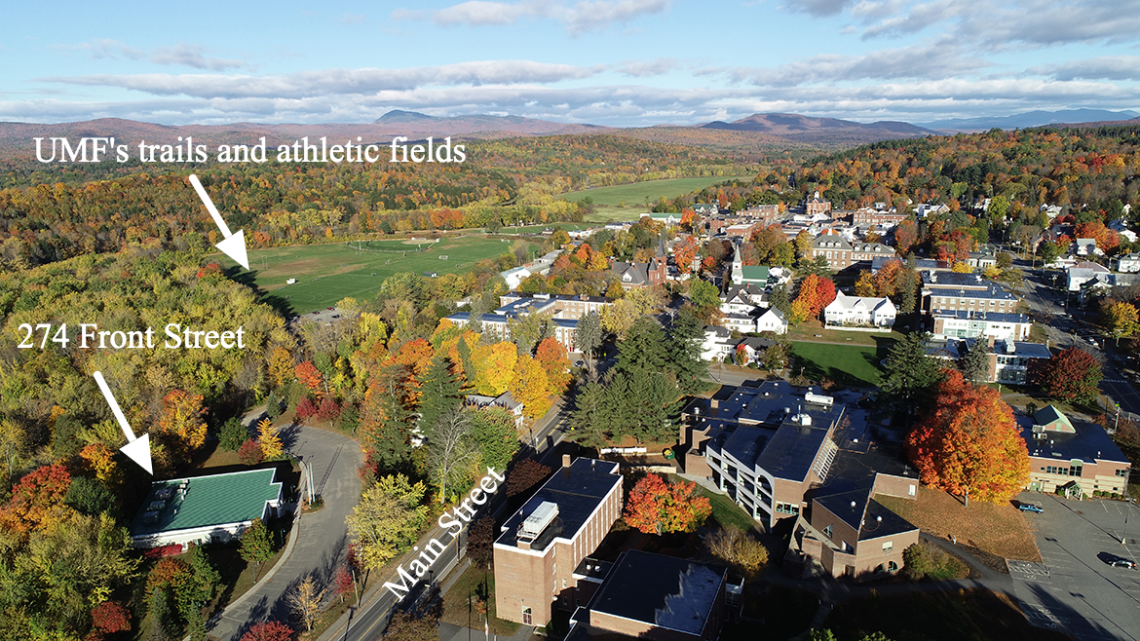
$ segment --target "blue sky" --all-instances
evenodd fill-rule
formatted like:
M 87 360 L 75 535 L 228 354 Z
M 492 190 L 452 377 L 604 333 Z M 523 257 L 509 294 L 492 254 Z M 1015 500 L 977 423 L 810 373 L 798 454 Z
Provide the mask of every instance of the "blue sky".
M 437 115 L 489 113 L 615 126 L 698 123 L 743 117 L 756 112 L 783 112 L 861 120 L 929 120 L 1071 108 L 1140 109 L 1140 0 L 1081 1 L 1009 0 L 757 0 L 746 2 L 696 2 L 681 0 L 549 0 L 442 2 L 195 2 L 191 3 L 133 2 L 80 3 L 49 0 L 6 7 L 0 33 L 0 121 L 59 122 L 116 117 L 168 124 L 370 122 L 395 107 Z

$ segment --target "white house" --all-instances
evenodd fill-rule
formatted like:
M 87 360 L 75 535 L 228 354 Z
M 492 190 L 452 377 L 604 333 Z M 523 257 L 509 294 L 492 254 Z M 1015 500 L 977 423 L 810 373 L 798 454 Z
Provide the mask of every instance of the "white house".
M 522 281 L 531 276 L 532 272 L 525 267 L 517 267 L 501 272 L 500 274 L 506 282 L 507 286 L 509 290 L 514 290 L 518 288 Z
M 1088 262 L 1080 262 L 1067 269 L 1067 289 L 1072 292 L 1079 291 L 1084 284 L 1094 280 L 1102 279 L 1111 273 L 1107 268 L 1096 263 Z
M 1129 253 L 1131 254 L 1121 255 L 1114 259 L 1114 264 L 1116 271 L 1124 273 L 1133 273 L 1140 272 L 1140 253 Z
M 1073 248 L 1073 253 L 1078 256 L 1103 255 L 1103 251 L 1099 250 L 1096 240 L 1092 238 L 1079 238 L 1074 241 Z
M 775 308 L 768 308 L 756 321 L 756 332 L 763 332 L 769 331 L 778 334 L 785 334 L 788 330 L 788 322 L 783 313 L 779 310 Z
M 839 291 L 835 300 L 824 309 L 824 315 L 825 325 L 831 327 L 863 327 L 879 329 L 883 331 L 889 331 L 895 321 L 897 310 L 889 298 L 848 296 Z
M 753 315 L 739 314 L 723 314 L 722 321 L 723 326 L 729 329 L 744 333 L 754 332 L 756 327 L 756 319 Z

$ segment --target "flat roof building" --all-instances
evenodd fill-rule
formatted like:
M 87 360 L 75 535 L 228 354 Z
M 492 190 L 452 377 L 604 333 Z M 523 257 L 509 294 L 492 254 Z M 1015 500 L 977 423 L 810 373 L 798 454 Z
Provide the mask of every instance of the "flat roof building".
M 578 567 L 597 547 L 621 514 L 623 505 L 622 478 L 617 463 L 581 458 L 571 464 L 568 455 L 563 458 L 563 464 L 522 507 L 503 524 L 500 535 L 494 543 L 495 593 L 497 615 L 502 619 L 529 625 L 544 625 L 550 620 L 554 606 L 570 611 L 587 600 L 597 586 Z
M 241 535 L 254 519 L 266 519 L 277 514 L 282 498 L 281 482 L 274 482 L 275 469 L 260 469 L 205 476 L 154 481 L 145 501 L 130 526 L 132 548 L 149 548 L 177 544 L 224 542 Z

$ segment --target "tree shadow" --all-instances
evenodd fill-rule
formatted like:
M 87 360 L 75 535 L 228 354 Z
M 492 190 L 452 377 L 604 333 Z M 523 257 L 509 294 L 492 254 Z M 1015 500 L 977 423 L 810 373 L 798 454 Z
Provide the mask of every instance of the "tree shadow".
M 1116 634 L 1099 622 L 1092 620 L 1077 612 L 1067 600 L 1063 600 L 1042 585 L 1033 584 L 1029 586 L 1040 607 L 1021 602 L 1022 609 L 1030 623 L 1038 627 L 1061 631 L 1078 638 L 1095 638 L 1102 639 L 1121 638 L 1117 633 L 1126 633 L 1123 629 L 1118 626 Z M 1075 587 L 1066 590 L 1073 602 L 1083 602 L 1107 620 L 1112 621 L 1094 597 L 1089 597 Z

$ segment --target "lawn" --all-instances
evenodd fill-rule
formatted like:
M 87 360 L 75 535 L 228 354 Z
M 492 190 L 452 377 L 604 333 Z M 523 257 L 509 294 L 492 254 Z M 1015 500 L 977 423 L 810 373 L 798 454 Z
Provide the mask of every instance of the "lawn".
M 726 495 L 714 493 L 699 485 L 697 485 L 697 495 L 709 498 L 712 508 L 712 516 L 722 527 L 733 526 L 747 532 L 756 524 L 746 512 Z
M 853 345 L 878 346 L 888 348 L 896 341 L 901 339 L 904 335 L 897 331 L 885 332 L 865 332 L 825 329 L 820 321 L 812 320 L 790 328 L 787 335 L 790 340 L 795 341 L 849 343 Z
M 853 641 L 873 632 L 881 632 L 889 639 L 921 639 L 935 641 L 1058 641 L 1071 638 L 1061 633 L 1032 626 L 1008 596 L 987 590 L 974 589 L 953 591 L 915 592 L 893 596 L 875 595 L 847 600 L 837 604 L 824 624 L 828 629 L 843 631 L 835 637 L 841 641 Z
M 417 246 L 399 241 L 369 241 L 349 246 L 343 243 L 275 248 L 249 251 L 252 278 L 257 286 L 291 306 L 292 313 L 301 314 L 331 306 L 343 298 L 351 296 L 361 301 L 371 299 L 385 278 L 399 272 L 435 272 L 440 275 L 467 272 L 479 260 L 496 257 L 511 250 L 512 240 L 474 236 L 461 238 L 447 238 L 419 252 Z M 236 265 L 227 258 L 221 258 L 227 268 Z M 287 285 L 286 281 L 291 278 L 298 279 L 295 284 Z M 370 250 L 369 245 L 384 248 Z M 390 247 L 407 249 L 393 251 Z
M 878 386 L 882 372 L 878 364 L 886 354 L 886 348 L 880 347 L 800 342 L 792 342 L 792 350 L 795 360 L 790 370 L 792 374 L 798 375 L 802 372 L 803 376 L 813 381 L 820 381 L 826 378 L 842 385 L 851 386 Z
M 751 176 L 746 177 L 705 177 L 668 179 L 640 182 L 614 186 L 596 188 L 564 194 L 567 200 L 574 202 L 590 197 L 593 203 L 600 205 L 635 205 L 647 203 L 655 203 L 662 197 L 670 199 L 723 182 L 735 180 L 752 180 Z
M 498 619 L 496 615 L 494 584 L 495 580 L 494 573 L 485 571 L 474 564 L 468 567 L 452 587 L 444 596 L 442 621 L 470 629 L 480 629 L 483 623 L 483 616 L 478 610 L 478 602 L 483 601 L 488 609 L 486 613 L 490 616 L 489 629 L 495 634 L 502 637 L 509 637 L 517 631 L 519 624 Z
M 924 533 L 943 538 L 956 537 L 959 546 L 981 550 L 980 559 L 987 562 L 986 554 L 1004 558 L 1040 562 L 1041 558 L 1034 536 L 1024 515 L 1009 502 L 998 505 L 971 500 L 969 508 L 964 507 L 959 499 L 943 491 L 920 487 L 917 500 L 880 496 L 876 500 L 920 528 Z

